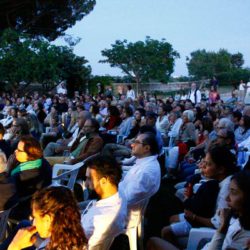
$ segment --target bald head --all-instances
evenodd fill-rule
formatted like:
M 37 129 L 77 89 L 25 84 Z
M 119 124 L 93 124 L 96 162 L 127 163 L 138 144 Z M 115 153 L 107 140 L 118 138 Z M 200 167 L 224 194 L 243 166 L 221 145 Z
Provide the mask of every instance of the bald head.
M 80 113 L 79 111 L 78 124 L 78 125 L 80 129 L 83 128 L 84 125 L 86 120 L 91 118 L 91 113 L 87 111 L 81 111 Z

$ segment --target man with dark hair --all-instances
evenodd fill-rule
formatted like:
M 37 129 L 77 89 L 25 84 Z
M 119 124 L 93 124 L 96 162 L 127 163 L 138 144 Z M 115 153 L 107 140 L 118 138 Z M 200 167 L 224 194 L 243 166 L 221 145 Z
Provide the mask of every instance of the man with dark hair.
M 120 183 L 119 186 L 119 190 L 122 190 L 125 194 L 128 204 L 128 227 L 135 225 L 139 216 L 142 207 L 148 199 L 158 191 L 160 184 L 161 175 L 160 166 L 157 160 L 159 149 L 157 141 L 155 135 L 152 133 L 143 133 L 138 135 L 133 144 L 131 145 L 132 149 L 132 155 L 136 157 L 136 163 L 131 168 Z
M 116 162 L 114 158 L 99 156 L 88 162 L 87 161 L 86 180 L 85 187 L 95 191 L 99 198 L 98 200 L 92 200 L 82 213 L 82 224 L 86 236 L 88 240 L 88 244 L 89 248 L 99 245 L 101 249 L 105 249 L 103 244 L 107 239 L 111 239 L 124 231 L 127 214 L 127 205 L 125 197 L 121 192 L 118 192 L 118 184 L 121 180 L 122 172 L 120 165 Z

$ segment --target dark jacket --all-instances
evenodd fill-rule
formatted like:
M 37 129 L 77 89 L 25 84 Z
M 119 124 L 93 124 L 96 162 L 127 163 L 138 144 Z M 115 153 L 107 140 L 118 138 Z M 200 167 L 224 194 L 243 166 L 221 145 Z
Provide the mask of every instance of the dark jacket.
M 184 202 L 184 205 L 185 209 L 189 210 L 195 214 L 206 218 L 211 218 L 214 214 L 215 212 L 216 202 L 219 190 L 219 182 L 215 180 L 210 180 L 201 184 L 201 185 L 195 194 L 194 194 Z
M 5 171 L 4 173 L 0 173 L 0 211 L 9 209 L 10 208 L 14 206 L 17 202 L 17 197 L 15 185 L 11 178 L 9 178 L 7 173 Z
M 36 169 L 27 170 L 19 172 L 10 177 L 14 183 L 19 202 L 18 205 L 11 212 L 10 218 L 18 220 L 24 219 L 28 219 L 31 212 L 30 203 L 32 195 L 38 190 L 50 185 L 52 181 L 52 168 L 46 159 L 42 159 L 42 164 L 40 168 Z

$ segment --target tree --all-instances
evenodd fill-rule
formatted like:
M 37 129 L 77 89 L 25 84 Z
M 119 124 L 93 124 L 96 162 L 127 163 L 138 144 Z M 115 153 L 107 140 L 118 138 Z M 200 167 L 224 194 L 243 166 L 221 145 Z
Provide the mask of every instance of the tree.
M 31 34 L 34 36 L 41 36 L 46 38 L 49 40 L 53 40 L 60 36 L 64 35 L 64 31 L 72 26 L 93 10 L 96 2 L 95 0 L 80 0 L 76 1 L 64 0 L 13 0 L 9 1 L 1 1 L 0 6 L 0 32 L 7 28 L 11 28 L 17 31 L 26 33 Z
M 64 46 L 59 46 L 51 45 L 46 41 L 42 39 L 32 39 L 26 35 L 20 34 L 12 30 L 6 30 L 0 38 L 0 81 L 4 84 L 5 88 L 15 91 L 20 87 L 20 82 L 24 82 L 23 88 L 27 87 L 30 83 L 35 82 L 42 84 L 45 89 L 53 88 L 58 81 L 71 79 L 69 85 L 71 84 L 70 89 L 72 89 L 75 83 L 73 79 L 78 79 L 81 83 L 89 79 L 91 71 L 90 67 L 85 65 L 88 61 L 83 57 L 76 56 L 71 48 Z
M 117 67 L 121 69 L 125 74 L 134 79 L 137 84 L 137 94 L 138 92 L 139 84 L 145 81 L 149 81 L 151 79 L 157 80 L 165 82 L 169 79 L 174 67 L 174 60 L 179 57 L 179 53 L 172 49 L 172 45 L 167 42 L 163 39 L 160 41 L 151 39 L 150 37 L 146 37 L 145 43 L 144 41 L 138 41 L 134 43 L 124 40 L 122 41 L 118 40 L 113 44 L 111 45 L 112 49 L 106 49 L 101 52 L 106 59 L 99 61 L 102 63 L 109 63 L 113 67 Z
M 191 58 L 187 58 L 187 64 L 189 75 L 194 77 L 197 79 L 206 78 L 210 78 L 215 75 L 222 83 L 226 83 L 231 82 L 231 83 L 239 81 L 241 79 L 237 79 L 241 76 L 244 76 L 245 79 L 248 74 L 246 70 L 242 68 L 244 61 L 242 53 L 233 54 L 229 53 L 226 49 L 221 49 L 217 52 L 208 52 L 204 49 L 202 50 L 198 50 L 191 53 Z

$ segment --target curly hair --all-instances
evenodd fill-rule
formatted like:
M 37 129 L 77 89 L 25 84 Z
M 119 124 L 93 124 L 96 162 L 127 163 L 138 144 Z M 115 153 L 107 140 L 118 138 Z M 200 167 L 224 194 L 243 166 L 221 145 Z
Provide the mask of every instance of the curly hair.
M 33 209 L 34 208 L 37 210 L 41 216 L 45 216 L 47 214 L 52 216 L 53 218 L 51 226 L 51 235 L 50 240 L 47 246 L 46 245 L 46 250 L 56 250 L 60 249 L 69 250 L 82 250 L 86 248 L 87 242 L 83 229 L 81 225 L 81 217 L 79 209 L 76 201 L 74 197 L 72 192 L 68 188 L 60 186 L 61 187 L 49 187 L 38 191 L 33 195 L 31 204 Z

